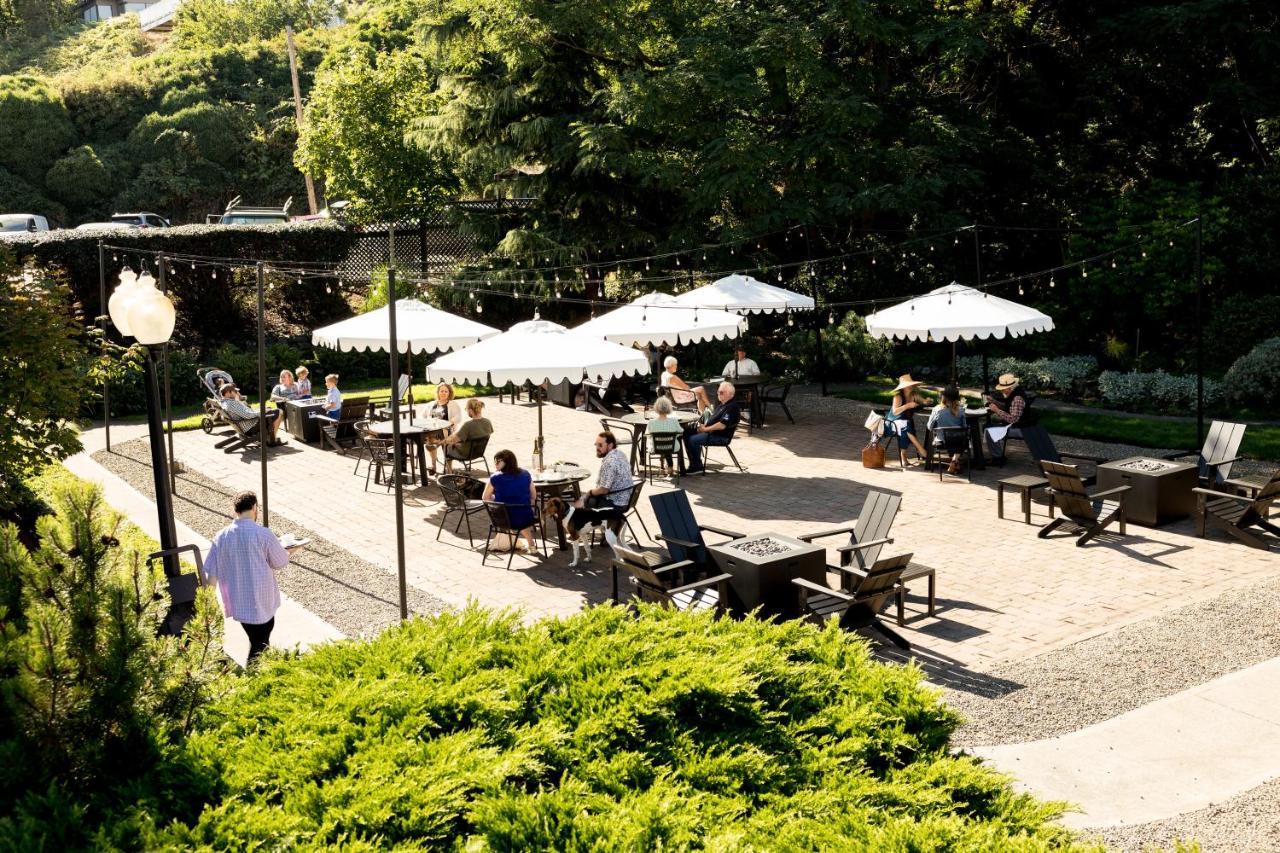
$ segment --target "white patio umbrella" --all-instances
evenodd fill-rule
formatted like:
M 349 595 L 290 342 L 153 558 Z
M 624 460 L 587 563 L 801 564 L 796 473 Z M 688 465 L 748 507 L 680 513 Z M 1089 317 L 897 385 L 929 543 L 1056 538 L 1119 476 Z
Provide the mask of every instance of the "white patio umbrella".
M 953 283 L 867 316 L 865 321 L 868 332 L 874 336 L 885 338 L 924 341 L 948 341 L 953 343 L 953 379 L 955 371 L 955 342 L 965 340 L 1016 337 L 1055 328 L 1051 317 L 1033 308 L 973 288 Z
M 396 300 L 397 350 L 408 357 L 406 367 L 409 377 L 413 375 L 412 354 L 454 350 L 500 334 L 500 330 L 436 308 L 419 300 L 407 298 Z M 388 307 L 385 306 L 312 331 L 312 344 L 345 351 L 390 351 Z M 410 389 L 409 401 L 411 417 L 413 401 Z
M 772 313 L 796 310 L 812 310 L 815 306 L 814 298 L 780 287 L 765 283 L 746 275 L 732 274 L 713 283 L 679 295 L 675 298 L 680 304 L 743 313 Z
M 438 358 L 426 369 L 430 381 L 502 386 L 508 383 L 557 384 L 564 381 L 580 382 L 584 379 L 604 380 L 624 375 L 642 375 L 649 372 L 649 364 L 643 353 L 630 347 L 570 332 L 560 325 L 549 321 L 535 320 L 516 324 L 504 333 Z M 539 453 L 543 444 L 542 397 L 539 393 L 538 434 L 536 447 Z
M 747 321 L 741 315 L 710 308 L 697 308 L 681 305 L 673 296 L 651 291 L 628 304 L 601 315 L 572 329 L 573 334 L 602 338 L 622 345 L 635 346 L 671 344 L 675 345 L 735 337 L 746 331 Z

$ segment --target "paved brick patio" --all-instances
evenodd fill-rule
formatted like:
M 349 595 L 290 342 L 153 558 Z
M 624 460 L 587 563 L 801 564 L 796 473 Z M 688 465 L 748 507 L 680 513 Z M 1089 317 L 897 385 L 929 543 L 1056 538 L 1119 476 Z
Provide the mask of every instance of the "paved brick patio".
M 750 436 L 743 430 L 733 445 L 748 474 L 731 470 L 682 480 L 701 522 L 751 533 L 770 531 L 792 534 L 853 521 L 869 488 L 901 492 L 903 508 L 893 529 L 894 549 L 914 552 L 916 561 L 938 569 L 938 618 L 924 617 L 922 595 L 910 599 L 906 635 L 915 648 L 961 667 L 980 670 L 993 663 L 1027 657 L 1280 574 L 1278 556 L 1220 540 L 1195 538 L 1190 520 L 1155 531 L 1130 525 L 1128 537 L 1107 536 L 1082 549 L 1070 538 L 1038 540 L 1035 527 L 1023 524 L 1014 495 L 1004 521 L 997 520 L 995 482 L 1019 469 L 979 472 L 974 483 L 915 470 L 866 470 L 854 458 L 864 439 L 858 404 L 792 395 L 795 426 L 778 419 Z M 506 554 L 491 556 L 486 566 L 464 538 L 447 531 L 434 541 L 443 504 L 435 487 L 406 491 L 406 551 L 409 582 L 457 606 L 473 599 L 492 607 L 520 607 L 531 616 L 567 614 L 609 596 L 608 548 L 598 549 L 590 567 L 568 568 L 569 552 L 552 552 L 549 559 L 516 556 L 513 572 L 505 570 Z M 396 567 L 392 495 L 352 475 L 355 459 L 294 442 L 270 452 L 270 510 L 318 532 L 390 572 Z M 214 439 L 197 431 L 175 436 L 177 459 L 232 489 L 258 489 L 257 451 L 229 455 L 213 448 Z M 547 460 L 570 460 L 596 469 L 591 445 L 600 417 L 549 405 L 544 411 Z M 509 448 L 527 463 L 537 426 L 534 407 L 488 399 L 486 413 L 497 429 L 489 450 Z M 641 499 L 642 514 L 651 532 L 657 531 L 647 499 Z M 672 488 L 658 483 L 646 490 Z

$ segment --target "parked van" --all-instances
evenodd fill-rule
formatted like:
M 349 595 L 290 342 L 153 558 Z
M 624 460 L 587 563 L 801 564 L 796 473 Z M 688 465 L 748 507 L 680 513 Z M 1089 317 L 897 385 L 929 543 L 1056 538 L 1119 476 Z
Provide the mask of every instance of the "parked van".
M 246 225 L 287 223 L 291 220 L 288 212 L 292 202 L 291 196 L 281 207 L 260 207 L 248 206 L 243 203 L 241 197 L 237 196 L 227 206 L 223 214 L 210 214 L 207 218 L 207 224 Z
M 33 214 L 19 213 L 15 214 L 0 214 L 0 234 L 30 233 L 50 231 L 50 227 L 46 217 Z

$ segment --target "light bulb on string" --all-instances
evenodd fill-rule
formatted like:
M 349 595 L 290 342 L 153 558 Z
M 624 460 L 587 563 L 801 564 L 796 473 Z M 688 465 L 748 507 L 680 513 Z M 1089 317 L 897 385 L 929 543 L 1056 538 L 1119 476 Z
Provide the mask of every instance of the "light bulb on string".
M 782 282 L 783 280 L 783 275 L 781 271 L 779 270 L 777 274 L 777 278 L 778 282 Z
M 959 245 L 959 240 L 957 236 L 953 241 L 954 245 Z
M 1051 289 L 1056 287 L 1056 283 L 1054 278 L 1051 274 L 1049 278 L 1048 284 Z
M 215 269 L 212 273 L 212 277 L 213 279 L 217 279 L 217 270 Z
M 193 271 L 196 269 L 196 265 L 193 261 L 191 264 L 191 270 Z
M 1088 273 L 1087 269 L 1082 266 L 1081 271 L 1082 278 L 1086 278 L 1088 277 Z
M 829 325 L 834 325 L 835 321 L 834 312 L 829 313 L 828 322 Z
M 1018 288 L 1018 292 L 1020 296 L 1025 294 L 1025 292 L 1022 284 L 1020 283 Z
M 1113 269 L 1117 268 L 1117 264 L 1115 260 L 1113 258 L 1110 265 L 1112 269 Z
M 842 272 L 847 272 L 847 262 L 842 262 Z
M 1141 253 L 1142 258 L 1147 258 L 1147 251 L 1143 250 Z
M 112 258 L 113 262 L 117 262 L 119 261 L 119 257 L 118 253 L 113 253 Z
M 677 256 L 675 260 L 675 264 L 677 267 L 681 266 L 681 262 L 679 256 Z
M 876 259 L 873 255 L 870 261 L 871 265 L 876 265 Z
M 794 319 L 792 315 L 788 311 L 787 318 L 787 323 L 788 327 L 794 327 Z
M 477 301 L 476 306 L 476 314 L 483 314 L 483 304 Z

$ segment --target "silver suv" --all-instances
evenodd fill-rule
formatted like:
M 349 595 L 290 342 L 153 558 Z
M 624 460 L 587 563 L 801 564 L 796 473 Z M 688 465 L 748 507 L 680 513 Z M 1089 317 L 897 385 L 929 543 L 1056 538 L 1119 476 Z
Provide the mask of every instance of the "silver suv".
M 291 196 L 281 207 L 256 207 L 244 205 L 240 196 L 236 196 L 227 206 L 223 214 L 212 214 L 207 217 L 208 224 L 248 225 L 287 223 L 291 220 L 288 211 L 292 202 Z
M 113 223 L 141 228 L 161 228 L 170 227 L 170 221 L 154 213 L 148 212 L 140 212 L 138 213 L 117 213 L 112 215 L 111 219 Z

